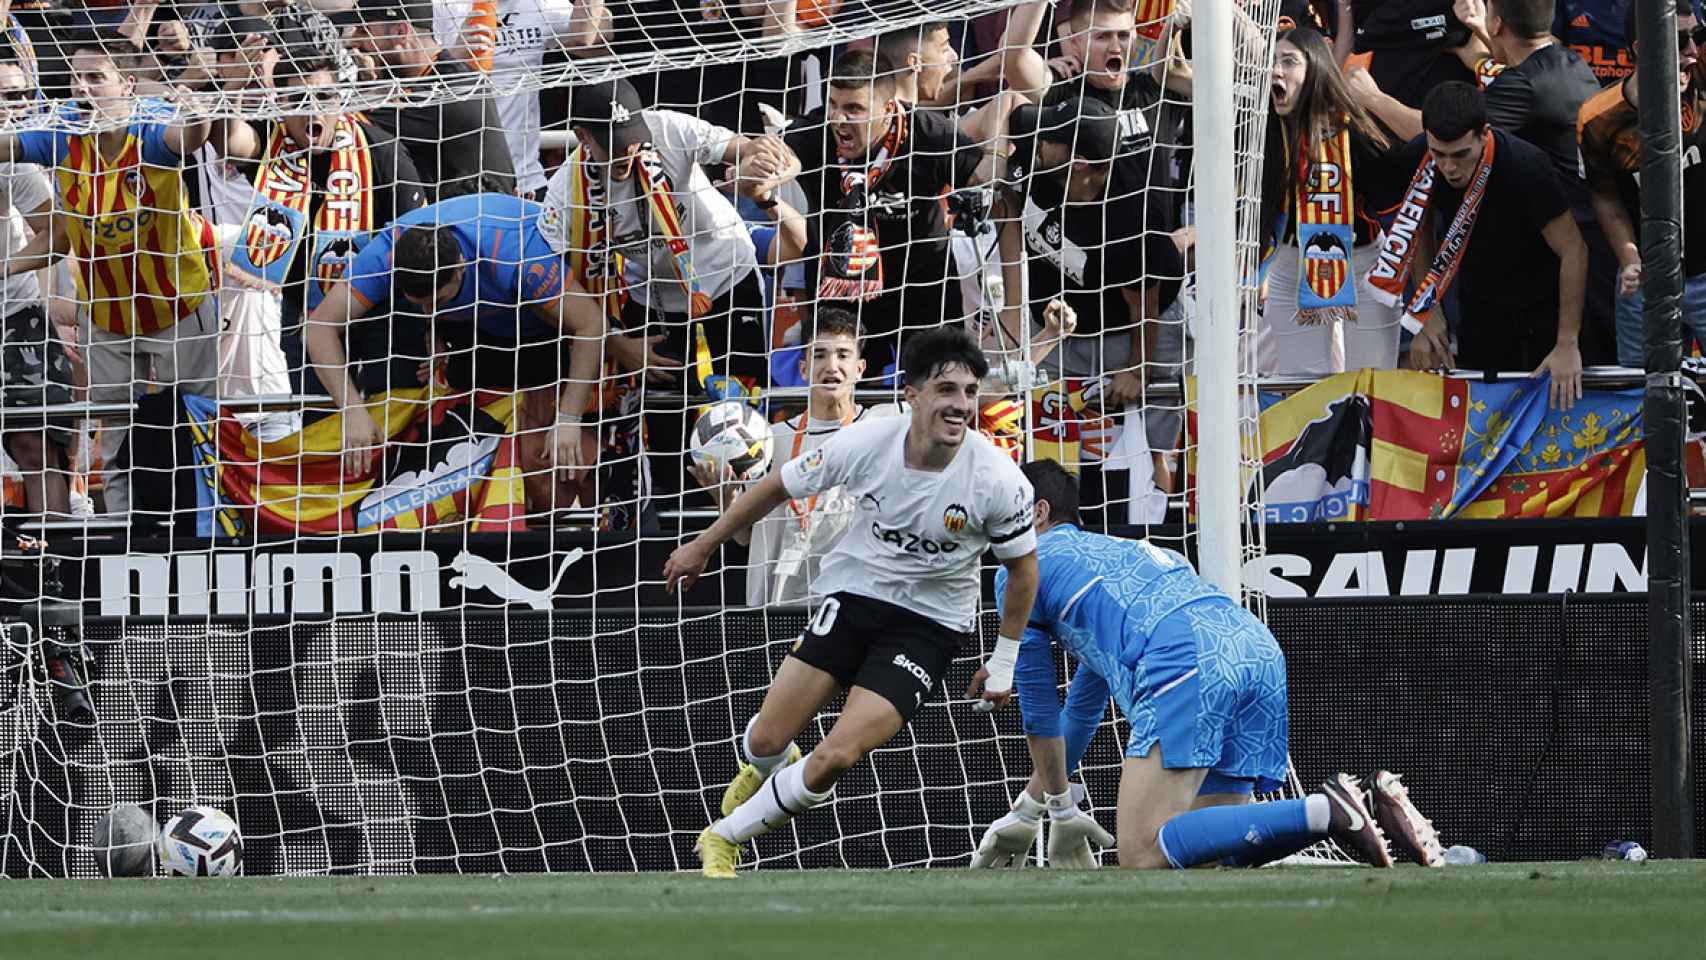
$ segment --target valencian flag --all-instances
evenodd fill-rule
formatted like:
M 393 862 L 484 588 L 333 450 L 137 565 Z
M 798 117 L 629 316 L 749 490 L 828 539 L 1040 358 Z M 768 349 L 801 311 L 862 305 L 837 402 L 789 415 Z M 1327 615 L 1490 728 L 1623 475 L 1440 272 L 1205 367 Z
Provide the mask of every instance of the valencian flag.
M 428 393 L 427 388 L 406 388 L 382 393 L 368 406 L 388 440 L 377 472 L 357 477 L 344 476 L 341 453 L 342 415 L 313 422 L 297 434 L 264 444 L 233 417 L 220 417 L 214 401 L 186 395 L 184 403 L 195 442 L 199 504 L 198 533 L 232 535 L 252 529 L 261 533 L 332 533 L 421 528 L 470 520 L 475 531 L 525 529 L 525 498 L 513 431 L 517 409 L 514 395 Z
M 1484 383 L 1408 371 L 1360 371 L 1333 376 L 1287 398 L 1266 400 L 1261 415 L 1262 471 L 1246 480 L 1251 494 L 1259 481 L 1268 522 L 1630 515 L 1636 510 L 1645 468 L 1640 391 L 1590 391 L 1568 413 L 1547 408 L 1548 378 Z

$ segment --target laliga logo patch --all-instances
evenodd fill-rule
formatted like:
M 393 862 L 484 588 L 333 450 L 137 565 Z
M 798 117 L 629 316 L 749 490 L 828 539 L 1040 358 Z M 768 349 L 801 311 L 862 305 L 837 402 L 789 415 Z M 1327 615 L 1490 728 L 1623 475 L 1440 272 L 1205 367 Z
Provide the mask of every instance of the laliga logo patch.
M 943 517 L 943 525 L 946 531 L 951 534 L 958 534 L 964 530 L 967 524 L 969 517 L 968 511 L 962 505 L 952 504 L 946 510 Z

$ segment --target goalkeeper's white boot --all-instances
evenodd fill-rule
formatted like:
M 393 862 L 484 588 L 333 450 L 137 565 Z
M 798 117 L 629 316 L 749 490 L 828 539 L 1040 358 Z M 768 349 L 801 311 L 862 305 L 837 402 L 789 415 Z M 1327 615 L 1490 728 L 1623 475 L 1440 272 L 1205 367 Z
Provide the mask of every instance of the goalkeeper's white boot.
M 1397 852 L 1419 865 L 1427 867 L 1440 867 L 1445 865 L 1444 853 L 1437 832 L 1431 822 L 1421 814 L 1409 797 L 1400 775 L 1381 769 L 1368 777 L 1365 782 L 1374 815 Z
M 713 825 L 704 829 L 699 836 L 694 849 L 702 861 L 702 873 L 705 877 L 715 879 L 733 879 L 736 875 L 736 870 L 741 854 L 741 845 L 715 834 Z
M 721 814 L 727 817 L 754 795 L 767 779 L 756 767 L 749 763 L 743 763 L 740 771 L 726 789 L 721 802 Z M 790 744 L 784 761 L 773 770 L 772 774 L 801 760 L 803 755 L 797 744 Z
M 1393 861 L 1381 828 L 1369 809 L 1362 788 L 1350 775 L 1341 772 L 1326 781 L 1318 791 L 1327 797 L 1330 805 L 1329 835 L 1349 852 L 1375 867 L 1388 868 L 1393 867 Z

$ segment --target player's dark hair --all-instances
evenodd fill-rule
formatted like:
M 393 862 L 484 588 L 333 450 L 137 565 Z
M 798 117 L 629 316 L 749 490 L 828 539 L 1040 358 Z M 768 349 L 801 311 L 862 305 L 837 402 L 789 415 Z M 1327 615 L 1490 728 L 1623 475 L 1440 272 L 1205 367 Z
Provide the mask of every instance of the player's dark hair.
M 1555 9 L 1555 0 L 1490 0 L 1490 13 L 1499 17 L 1516 36 L 1525 40 L 1537 39 L 1549 35 L 1553 24 Z
M 1073 8 L 1068 21 L 1075 33 L 1081 33 L 1089 28 L 1095 16 L 1106 13 L 1134 14 L 1135 6 L 1133 0 L 1082 0 L 1073 4 Z
M 896 82 L 896 66 L 889 58 L 866 50 L 855 50 L 843 54 L 834 62 L 829 81 L 831 87 L 844 90 L 871 89 L 877 98 L 893 92 Z
M 989 374 L 988 361 L 976 342 L 963 328 L 941 326 L 910 336 L 903 350 L 902 365 L 906 385 L 918 388 L 955 366 L 962 366 L 980 380 Z
M 947 20 L 933 20 L 914 26 L 906 27 L 883 34 L 876 41 L 875 50 L 878 57 L 884 58 L 897 67 L 904 66 L 907 57 L 919 52 L 923 46 L 925 39 L 950 28 Z
M 860 321 L 853 312 L 840 307 L 830 306 L 819 306 L 810 316 L 802 320 L 800 330 L 800 344 L 808 349 L 814 340 L 821 336 L 846 336 L 851 338 L 857 343 L 861 333 Z
M 452 229 L 447 226 L 415 225 L 403 230 L 395 243 L 393 262 L 394 283 L 397 289 L 410 298 L 428 298 L 449 283 L 453 274 L 465 261 Z
M 1483 130 L 1488 124 L 1484 96 L 1474 84 L 1456 81 L 1441 84 L 1428 94 L 1422 109 L 1422 123 L 1427 133 L 1442 141 L 1455 141 L 1469 134 Z
M 1044 459 L 1032 461 L 1022 465 L 1021 471 L 1031 484 L 1037 501 L 1049 504 L 1049 524 L 1069 523 L 1080 524 L 1080 500 L 1078 480 L 1058 462 Z

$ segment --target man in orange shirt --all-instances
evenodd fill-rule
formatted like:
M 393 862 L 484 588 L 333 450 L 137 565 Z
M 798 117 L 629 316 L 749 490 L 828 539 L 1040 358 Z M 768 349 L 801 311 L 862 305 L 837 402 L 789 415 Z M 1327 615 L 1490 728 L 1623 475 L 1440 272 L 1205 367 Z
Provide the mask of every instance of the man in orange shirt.
M 3 266 L 7 274 L 37 269 L 58 256 L 71 256 L 83 306 L 91 401 L 122 403 L 153 384 L 198 394 L 212 394 L 218 370 L 217 248 L 209 225 L 188 209 L 181 177 L 184 160 L 207 141 L 209 123 L 178 121 L 166 103 L 135 99 L 132 80 L 122 74 L 102 38 L 91 32 L 77 32 L 65 41 L 72 70 L 73 103 L 66 106 L 49 129 L 0 135 L 0 161 L 29 162 L 52 170 L 56 195 L 54 226 Z M 105 487 L 107 508 L 114 513 L 130 509 L 128 479 L 109 469 Z M 100 447 L 110 465 L 127 428 L 108 424 Z

